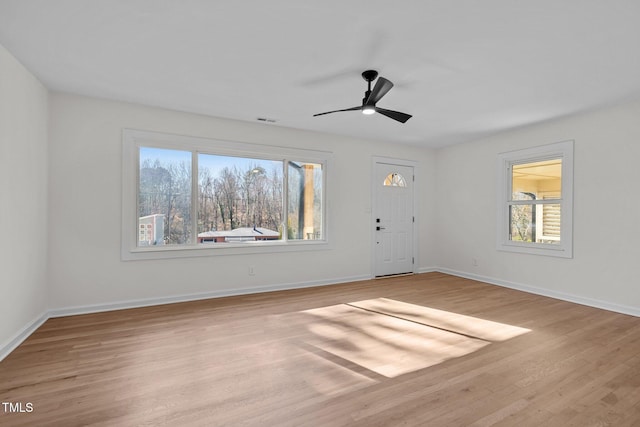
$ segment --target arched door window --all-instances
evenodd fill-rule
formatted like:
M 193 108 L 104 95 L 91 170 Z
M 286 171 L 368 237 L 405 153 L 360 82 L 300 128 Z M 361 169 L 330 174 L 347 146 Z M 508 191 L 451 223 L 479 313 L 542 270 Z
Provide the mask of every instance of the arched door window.
M 405 178 L 400 174 L 398 173 L 390 173 L 385 179 L 383 185 L 386 186 L 401 187 L 405 187 L 407 186 Z

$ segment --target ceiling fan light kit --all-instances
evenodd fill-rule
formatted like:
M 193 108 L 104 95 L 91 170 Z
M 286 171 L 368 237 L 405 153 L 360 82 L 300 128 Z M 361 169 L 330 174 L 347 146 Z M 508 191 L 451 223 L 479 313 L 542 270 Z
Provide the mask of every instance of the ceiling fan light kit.
M 362 109 L 362 113 L 366 115 L 370 115 L 375 113 L 376 112 L 375 107 L 371 106 L 367 106 L 365 105 Z
M 338 112 L 351 111 L 355 111 L 359 110 L 366 115 L 370 115 L 376 112 L 395 120 L 404 123 L 413 116 L 408 114 L 396 111 L 384 109 L 376 106 L 377 102 L 393 87 L 393 83 L 383 77 L 378 77 L 378 72 L 374 70 L 367 70 L 362 73 L 363 80 L 367 81 L 368 88 L 362 101 L 362 105 L 360 106 L 314 114 L 314 117 Z M 378 79 L 372 90 L 371 86 L 371 82 L 377 78 Z

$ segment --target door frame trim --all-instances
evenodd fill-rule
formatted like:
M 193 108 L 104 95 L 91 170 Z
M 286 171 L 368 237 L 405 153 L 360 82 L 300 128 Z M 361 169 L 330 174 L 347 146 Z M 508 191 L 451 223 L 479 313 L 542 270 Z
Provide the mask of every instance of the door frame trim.
M 371 169 L 370 173 L 371 191 L 370 226 L 371 238 L 370 242 L 371 254 L 370 278 L 375 278 L 376 253 L 375 242 L 375 223 L 374 219 L 376 214 L 377 200 L 377 186 L 375 177 L 377 164 L 385 164 L 412 167 L 414 179 L 412 188 L 413 206 L 413 214 L 414 220 L 412 229 L 413 235 L 413 255 L 414 259 L 412 271 L 414 274 L 419 270 L 418 266 L 419 260 L 419 233 L 415 232 L 419 229 L 419 208 L 420 201 L 419 197 L 420 193 L 419 188 L 420 178 L 418 162 L 410 160 L 379 156 L 372 156 Z

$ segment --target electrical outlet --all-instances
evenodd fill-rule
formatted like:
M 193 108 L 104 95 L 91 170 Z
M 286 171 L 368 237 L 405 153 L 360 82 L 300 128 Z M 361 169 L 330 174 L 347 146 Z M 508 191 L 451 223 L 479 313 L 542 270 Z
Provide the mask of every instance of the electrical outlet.
M 255 274 L 255 270 L 254 266 L 249 266 L 248 269 L 248 273 L 250 276 L 254 276 Z
M 472 258 L 472 265 L 476 267 L 478 266 L 478 260 L 476 258 Z

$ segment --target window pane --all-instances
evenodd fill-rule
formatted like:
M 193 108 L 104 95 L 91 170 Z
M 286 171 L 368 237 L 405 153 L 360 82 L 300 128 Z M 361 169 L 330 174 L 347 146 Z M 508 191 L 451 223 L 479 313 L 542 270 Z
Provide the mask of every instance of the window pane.
M 283 162 L 267 160 L 205 154 L 198 154 L 198 161 L 198 243 L 226 243 L 249 242 L 280 239 L 283 220 Z
M 191 237 L 191 152 L 145 147 L 140 147 L 139 154 L 138 217 L 138 246 L 184 244 L 188 243 Z
M 322 193 L 323 175 L 322 164 L 298 162 L 288 162 L 288 203 L 287 238 L 293 240 L 304 240 L 323 239 L 322 220 Z
M 532 242 L 532 205 L 510 205 L 510 240 L 526 242 Z
M 542 210 L 541 229 L 541 233 L 538 234 L 538 241 L 542 243 L 560 243 L 561 229 L 561 204 L 548 204 L 540 206 Z
M 385 179 L 383 183 L 384 186 L 406 187 L 406 181 L 404 177 L 400 174 L 398 173 L 390 173 Z
M 535 199 L 540 199 L 544 196 L 553 193 L 557 198 L 561 197 L 562 158 L 543 161 L 520 164 L 514 164 L 512 167 L 512 200 L 522 200 L 522 195 L 527 195 Z
M 560 217 L 561 208 L 560 204 L 532 204 L 530 205 L 510 205 L 510 234 L 509 239 L 513 241 L 542 243 L 551 244 L 560 244 L 560 239 L 561 215 Z

